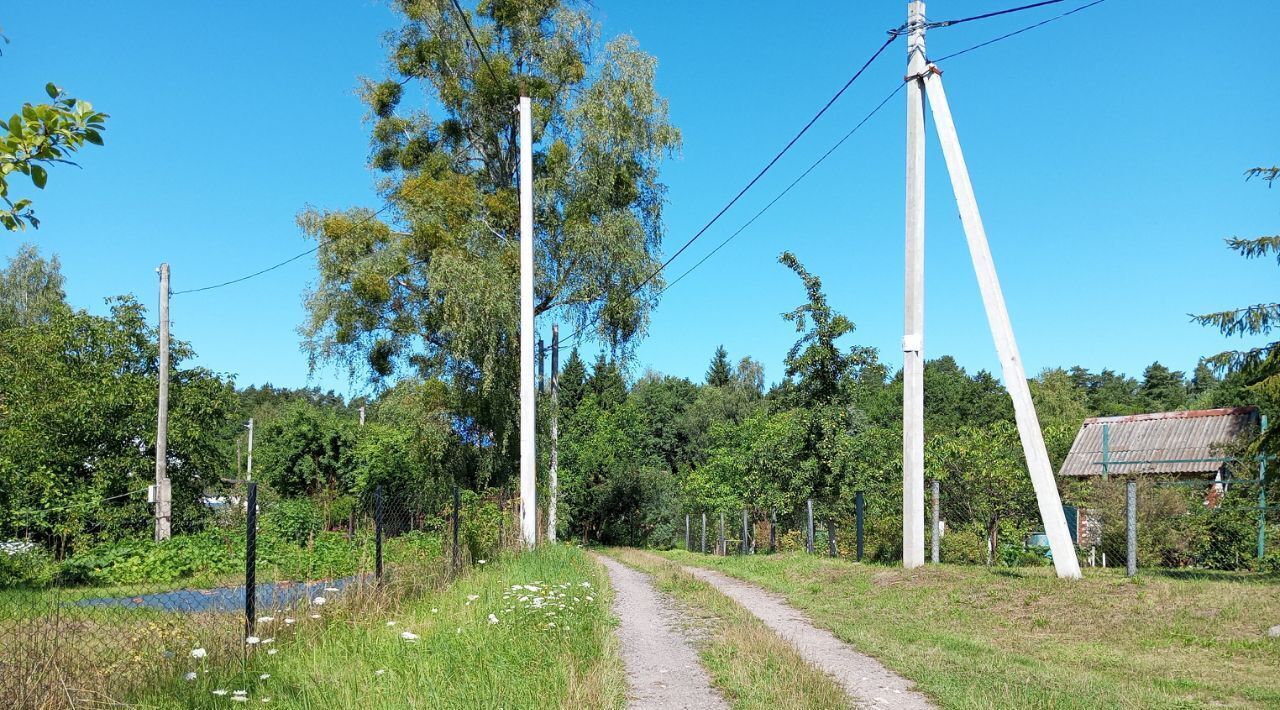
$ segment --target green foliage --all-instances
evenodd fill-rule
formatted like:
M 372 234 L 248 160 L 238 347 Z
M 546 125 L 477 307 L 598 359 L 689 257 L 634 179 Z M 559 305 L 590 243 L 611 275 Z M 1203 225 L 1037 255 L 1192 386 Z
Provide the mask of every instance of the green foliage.
M 0 544 L 0 589 L 19 588 L 43 588 L 52 583 L 57 576 L 58 566 L 51 555 L 39 546 L 20 542 L 12 542 Z
M 717 347 L 715 353 L 706 373 L 705 383 L 710 386 L 726 386 L 731 383 L 735 375 L 732 366 L 729 362 L 726 349 L 722 345 Z
M 96 316 L 66 308 L 54 308 L 44 320 L 7 329 L 0 336 L 0 537 L 29 534 L 61 557 L 84 545 L 149 532 L 152 518 L 140 490 L 153 478 L 157 360 L 156 335 L 140 305 L 128 297 L 110 300 L 110 316 Z M 196 529 L 207 519 L 207 510 L 198 499 L 207 488 L 217 488 L 219 475 L 229 470 L 234 401 L 230 382 L 202 368 L 183 368 L 183 362 L 194 355 L 187 343 L 173 341 L 168 451 L 176 533 Z
M 59 260 L 56 255 L 47 260 L 41 257 L 37 248 L 29 244 L 23 244 L 0 272 L 0 333 L 11 328 L 49 322 L 54 314 L 68 308 L 65 301 L 64 279 L 61 273 Z
M 262 516 L 265 521 L 264 529 L 282 539 L 295 544 L 304 544 L 324 528 L 324 517 L 320 509 L 310 498 L 293 498 L 280 501 L 271 506 L 269 514 Z
M 314 495 L 321 492 L 337 493 L 351 490 L 355 481 L 353 454 L 356 444 L 356 423 L 332 411 L 316 407 L 304 401 L 295 401 L 287 405 L 279 416 L 261 427 L 255 447 L 255 467 L 265 481 L 276 491 L 285 497 Z
M 34 213 L 30 199 L 12 199 L 9 194 L 9 178 L 18 173 L 28 176 L 36 189 L 44 189 L 48 178 L 47 167 L 55 163 L 70 163 L 68 157 L 88 143 L 102 146 L 107 114 L 96 111 L 90 103 L 72 98 L 56 85 L 50 83 L 44 88 L 51 102 L 38 104 L 25 103 L 19 112 L 0 124 L 4 136 L 0 143 L 0 197 L 8 207 L 0 210 L 0 223 L 9 231 L 23 231 L 27 225 L 38 229 L 39 221 Z
M 976 565 L 987 564 L 987 541 L 983 536 L 971 529 L 961 529 L 949 531 L 940 538 L 940 558 L 942 562 L 955 564 Z
M 402 25 L 387 36 L 391 77 L 363 83 L 372 125 L 373 167 L 384 174 L 379 187 L 390 203 L 387 211 L 304 212 L 298 221 L 318 242 L 319 282 L 307 299 L 309 318 L 303 330 L 314 358 L 340 361 L 380 381 L 409 372 L 449 383 L 451 413 L 489 441 L 483 464 L 499 482 L 513 475 L 517 450 L 517 296 L 519 246 L 517 95 L 523 89 L 531 99 L 537 182 L 535 313 L 557 312 L 624 354 L 644 332 L 663 279 L 653 276 L 659 264 L 664 187 L 658 178 L 658 166 L 680 145 L 679 131 L 669 123 L 666 101 L 654 90 L 656 62 L 625 35 L 594 48 L 598 30 L 583 6 L 552 0 L 536 3 L 481 2 L 472 18 L 480 45 L 471 38 L 458 11 L 448 3 L 396 2 Z M 572 384 L 565 391 L 566 408 L 577 406 Z

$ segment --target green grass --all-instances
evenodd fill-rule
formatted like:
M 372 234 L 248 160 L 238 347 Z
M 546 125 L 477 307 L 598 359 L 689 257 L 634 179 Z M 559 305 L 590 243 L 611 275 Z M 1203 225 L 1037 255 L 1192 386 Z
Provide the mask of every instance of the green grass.
M 1267 627 L 1280 622 L 1280 584 L 1264 581 L 1242 582 L 1235 578 L 1177 579 L 1161 575 L 1128 579 L 1119 574 L 1090 572 L 1083 581 L 1058 581 L 1048 568 L 996 569 L 942 565 L 910 571 L 793 553 L 742 557 L 712 557 L 678 551 L 662 553 L 672 560 L 712 567 L 778 592 L 822 626 L 911 679 L 947 708 L 1023 707 L 1092 708 L 1280 707 L 1280 640 L 1266 638 Z
M 228 707 L 232 691 L 244 690 L 249 704 L 304 708 L 461 708 L 494 707 L 545 708 L 571 707 L 620 708 L 626 693 L 609 610 L 609 590 L 602 570 L 575 547 L 547 545 L 537 551 L 480 567 L 448 587 L 393 608 L 355 604 L 349 613 L 330 613 L 326 604 L 318 621 L 300 613 L 297 623 L 285 627 L 281 618 L 263 625 L 259 635 L 275 641 L 254 646 L 243 666 L 227 658 L 216 664 L 187 660 L 197 680 L 185 682 L 179 674 L 133 702 L 142 707 L 187 708 Z M 534 585 L 540 589 L 512 591 L 513 585 Z M 415 641 L 402 638 L 404 631 L 418 635 Z M 543 598 L 542 606 L 535 609 L 534 598 Z
M 735 708 L 812 708 L 816 710 L 850 707 L 842 689 L 828 676 L 806 663 L 792 646 L 777 636 L 752 614 L 709 585 L 682 571 L 679 566 L 646 553 L 630 549 L 608 549 L 606 553 L 627 565 L 650 574 L 659 589 L 675 598 L 684 609 L 696 639 L 701 659 L 713 682 Z

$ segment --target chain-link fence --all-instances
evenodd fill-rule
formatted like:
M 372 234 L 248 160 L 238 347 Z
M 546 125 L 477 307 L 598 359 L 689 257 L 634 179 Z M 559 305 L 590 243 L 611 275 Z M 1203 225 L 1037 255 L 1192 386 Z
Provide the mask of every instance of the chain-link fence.
M 1156 572 L 1174 576 L 1271 576 L 1280 573 L 1280 505 L 1270 502 L 1259 480 L 1207 480 L 1132 476 L 1097 480 L 1063 495 L 1063 512 L 1084 574 Z M 717 555 L 805 552 L 873 563 L 900 564 L 902 557 L 901 497 L 875 497 L 860 492 L 831 501 L 808 500 L 784 509 L 751 506 L 720 510 L 679 512 L 677 524 L 685 550 Z M 926 487 L 925 560 L 945 563 L 1015 567 L 1048 566 L 1053 561 L 1043 526 L 1034 509 L 1015 515 L 994 513 L 977 520 L 971 513 L 976 507 L 954 497 L 944 480 Z
M 199 673 L 208 665 L 274 649 L 305 636 L 299 632 L 333 617 L 381 607 L 445 583 L 454 572 L 512 546 L 516 532 L 498 497 L 458 491 L 441 505 L 376 489 L 363 496 L 322 499 L 276 499 L 253 483 L 204 501 L 211 510 L 207 524 L 161 543 L 144 540 L 115 541 L 78 550 L 59 559 L 45 540 L 13 540 L 0 545 L 0 706 L 24 708 L 84 707 L 127 702 L 131 692 L 155 680 Z

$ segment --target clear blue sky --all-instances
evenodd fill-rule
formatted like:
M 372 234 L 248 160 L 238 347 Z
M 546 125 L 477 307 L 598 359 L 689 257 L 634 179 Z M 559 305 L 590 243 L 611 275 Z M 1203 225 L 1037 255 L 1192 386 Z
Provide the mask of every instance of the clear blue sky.
M 1221 237 L 1274 234 L 1280 221 L 1280 193 L 1241 179 L 1244 168 L 1275 163 L 1280 93 L 1259 61 L 1280 27 L 1280 4 L 1255 2 L 1248 13 L 1218 3 L 1114 1 L 944 64 L 947 87 L 1027 369 L 1078 364 L 1139 374 L 1154 359 L 1183 371 L 1229 343 L 1188 321 L 1186 314 L 1275 299 L 1275 263 L 1244 261 L 1223 248 Z M 359 75 L 379 75 L 384 58 L 380 35 L 396 23 L 384 3 L 311 2 L 304 13 L 277 3 L 24 3 L 0 12 L 0 26 L 11 41 L 0 58 L 0 107 L 12 111 L 52 80 L 111 114 L 106 146 L 81 155 L 82 169 L 58 167 L 36 203 L 44 227 L 24 236 L 62 257 L 72 303 L 101 313 L 103 297 L 132 292 L 154 307 L 157 264 L 171 262 L 175 291 L 208 284 L 255 270 L 307 248 L 293 220 L 306 204 L 334 208 L 375 205 L 362 107 L 353 94 Z M 659 60 L 659 85 L 686 140 L 681 156 L 666 165 L 668 246 L 674 249 L 736 192 L 903 20 L 906 3 L 627 2 L 598 0 L 594 10 L 607 35 L 630 32 Z M 857 323 L 856 341 L 876 346 L 894 367 L 900 362 L 903 214 L 903 101 L 901 96 L 763 218 L 663 298 L 636 366 L 700 379 L 715 346 L 759 358 L 774 381 L 794 334 L 778 315 L 803 299 L 799 282 L 775 261 L 788 248 L 824 279 L 832 303 Z M 307 362 L 295 330 L 302 318 L 301 293 L 315 273 L 306 259 L 240 286 L 173 298 L 174 335 L 194 342 L 202 365 L 236 375 L 238 383 L 308 384 Z M 926 356 L 953 355 L 968 368 L 998 369 L 941 156 L 931 134 L 928 165 Z M 869 110 L 904 73 L 905 47 L 898 43 L 743 201 L 671 267 L 677 275 L 758 210 Z M 1059 12 L 1052 8 L 930 32 L 930 54 L 936 57 Z M 1020 4 L 1006 0 L 932 2 L 931 19 L 958 17 Z M 346 381 L 330 371 L 309 381 L 347 391 Z M 8 257 L 24 237 L 7 235 L 0 252 Z

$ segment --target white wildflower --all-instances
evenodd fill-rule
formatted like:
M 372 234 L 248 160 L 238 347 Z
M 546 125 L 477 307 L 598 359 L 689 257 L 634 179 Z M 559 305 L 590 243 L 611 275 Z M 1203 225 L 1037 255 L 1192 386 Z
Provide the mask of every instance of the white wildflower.
M 268 655 L 274 655 L 278 653 L 278 649 L 272 648 L 267 651 Z
M 269 673 L 264 673 L 259 676 L 260 681 L 261 680 L 266 680 L 270 678 L 271 677 Z
M 241 695 L 237 695 L 230 698 L 233 702 L 247 703 L 248 699 L 246 696 Z
M 495 624 L 499 623 L 499 619 L 492 613 L 488 615 L 488 620 L 490 624 Z
M 205 648 L 201 647 L 192 650 L 190 654 L 192 658 L 199 659 L 207 657 L 207 652 Z
M 317 596 L 311 601 L 315 605 L 320 606 L 325 605 L 326 601 L 325 597 L 321 596 Z
M 186 681 L 192 681 L 196 680 L 197 676 L 196 672 L 188 672 L 184 674 L 183 679 Z
M 482 559 L 478 561 L 478 564 L 482 565 L 486 564 L 486 560 L 485 560 Z
M 263 616 L 258 619 L 259 623 L 270 623 L 274 621 L 274 617 L 270 616 Z
M 335 593 L 340 591 L 340 589 L 335 587 L 326 587 L 325 590 L 327 592 Z
M 387 670 L 383 669 L 379 669 L 375 671 L 375 675 L 380 676 L 385 674 Z
M 415 641 L 419 639 L 418 635 L 408 631 L 401 632 L 401 638 L 405 640 L 410 642 Z
M 228 693 L 228 691 L 224 689 L 216 689 L 211 692 L 215 695 L 220 696 L 226 696 Z
M 480 599 L 479 595 L 471 594 L 473 595 L 468 595 L 467 598 L 470 601 L 474 601 Z
M 556 624 L 553 622 L 548 622 L 547 627 L 550 628 L 556 628 Z
M 320 619 L 322 615 L 318 614 L 311 614 L 310 613 L 309 618 L 314 619 Z
M 284 620 L 284 624 L 290 625 L 294 624 L 296 620 L 295 619 L 290 617 L 286 617 Z
M 256 636 L 248 636 L 245 640 L 246 645 L 256 645 L 260 643 L 261 639 Z
M 438 608 L 434 608 L 434 606 L 431 610 L 431 613 L 435 614 L 439 612 Z
M 391 627 L 395 626 L 397 622 L 393 620 L 386 622 L 386 626 Z

